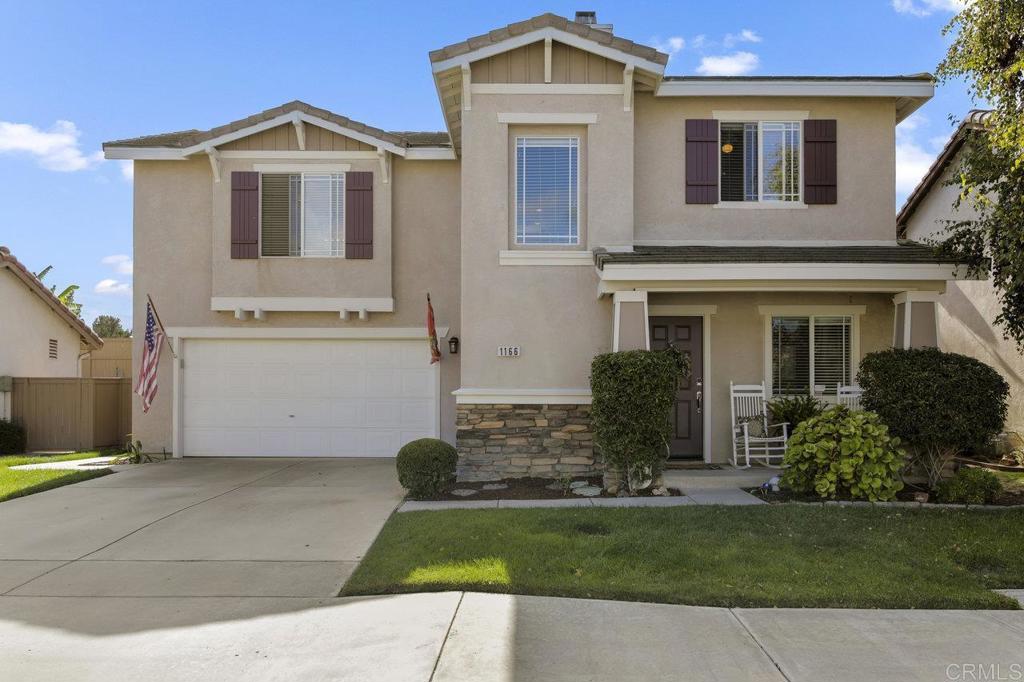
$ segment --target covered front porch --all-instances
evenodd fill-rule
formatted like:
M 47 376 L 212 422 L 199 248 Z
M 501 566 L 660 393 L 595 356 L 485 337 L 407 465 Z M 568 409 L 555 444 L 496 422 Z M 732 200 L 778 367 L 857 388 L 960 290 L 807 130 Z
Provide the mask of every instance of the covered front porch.
M 674 459 L 726 464 L 732 456 L 732 420 L 729 384 L 764 385 L 768 397 L 813 393 L 825 400 L 834 400 L 840 386 L 855 385 L 858 366 L 863 355 L 890 347 L 937 346 L 935 301 L 953 272 L 952 266 L 935 262 L 929 247 L 893 243 L 887 246 L 799 247 L 634 247 L 633 251 L 597 253 L 601 294 L 611 297 L 614 307 L 612 350 L 657 349 L 673 345 L 691 357 L 692 375 L 679 386 L 670 451 Z

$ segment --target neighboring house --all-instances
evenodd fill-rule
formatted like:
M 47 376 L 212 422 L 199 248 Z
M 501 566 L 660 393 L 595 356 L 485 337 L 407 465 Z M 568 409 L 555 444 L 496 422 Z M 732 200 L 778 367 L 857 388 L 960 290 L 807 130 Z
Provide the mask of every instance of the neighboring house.
M 993 323 L 1001 308 L 997 293 L 989 281 L 951 281 L 945 293 L 937 297 L 938 346 L 944 350 L 973 356 L 997 369 L 1009 382 L 1011 389 L 1006 429 L 1024 432 L 1024 358 L 1014 341 L 1004 338 L 1003 330 Z M 960 193 L 959 183 L 949 184 L 955 179 L 964 145 L 968 143 L 971 131 L 982 128 L 988 112 L 975 110 L 970 112 L 960 124 L 921 181 L 908 197 L 897 217 L 899 237 L 916 240 L 941 239 L 948 221 L 968 219 L 974 214 L 968 205 L 954 211 L 953 205 Z
M 572 21 L 548 13 L 430 53 L 446 133 L 387 132 L 296 101 L 220 127 L 108 142 L 106 158 L 135 160 L 135 320 L 145 319 L 145 294 L 152 294 L 180 360 L 163 353 L 160 396 L 147 416 L 136 407 L 134 429 L 147 448 L 170 447 L 176 455 L 394 455 L 402 442 L 437 435 L 459 445 L 463 477 L 575 473 L 594 468 L 588 413 L 590 362 L 597 353 L 675 344 L 693 357 L 693 378 L 680 387 L 671 454 L 721 463 L 730 456 L 729 383 L 766 383 L 775 395 L 852 384 L 862 354 L 897 344 L 934 345 L 934 294 L 944 290 L 952 269 L 924 246 L 895 241 L 895 126 L 933 96 L 932 76 L 828 77 L 666 77 L 667 55 L 616 36 L 587 12 Z M 444 360 L 429 366 L 424 326 L 426 293 L 434 302 Z
M 114 338 L 103 338 L 103 347 L 91 353 L 82 360 L 81 374 L 82 378 L 115 378 L 130 377 L 132 373 L 132 339 L 128 337 L 118 337 Z
M 30 271 L 5 246 L 0 246 L 0 373 L 0 377 L 28 377 L 32 378 L 79 377 L 79 362 L 85 354 L 102 347 L 103 343 L 82 320 L 73 313 Z M 0 379 L 0 418 L 9 418 L 11 407 L 9 401 L 10 390 L 7 380 Z

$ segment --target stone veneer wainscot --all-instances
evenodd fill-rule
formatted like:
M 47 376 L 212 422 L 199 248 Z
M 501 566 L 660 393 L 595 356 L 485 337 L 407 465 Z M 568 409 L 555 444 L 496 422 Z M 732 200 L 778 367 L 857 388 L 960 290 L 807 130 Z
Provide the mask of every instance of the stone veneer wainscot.
M 458 479 L 468 481 L 530 476 L 556 478 L 566 475 L 576 476 L 601 473 L 604 466 L 594 454 L 589 405 L 464 404 L 457 407 L 457 447 L 459 455 Z

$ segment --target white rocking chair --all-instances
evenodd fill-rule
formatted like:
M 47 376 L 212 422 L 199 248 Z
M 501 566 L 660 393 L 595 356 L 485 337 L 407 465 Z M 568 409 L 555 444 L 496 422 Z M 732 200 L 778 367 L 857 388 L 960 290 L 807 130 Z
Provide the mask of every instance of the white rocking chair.
M 730 382 L 730 395 L 732 416 L 733 442 L 733 451 L 732 464 L 737 467 L 749 468 L 752 461 L 758 461 L 769 467 L 775 467 L 781 463 L 785 453 L 788 436 L 788 423 L 768 424 L 766 391 L 764 385 L 737 385 Z M 751 423 L 759 426 L 760 433 L 751 433 Z M 742 452 L 743 465 L 739 464 Z
M 861 398 L 864 390 L 859 386 L 855 385 L 846 385 L 848 386 L 839 385 L 837 388 L 837 403 L 846 407 L 852 411 L 861 410 Z

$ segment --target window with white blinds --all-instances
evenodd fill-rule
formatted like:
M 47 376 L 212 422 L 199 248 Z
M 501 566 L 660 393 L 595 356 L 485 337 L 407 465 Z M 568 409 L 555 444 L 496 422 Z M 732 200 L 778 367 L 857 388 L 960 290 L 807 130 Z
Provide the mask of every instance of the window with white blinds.
M 760 201 L 800 202 L 801 123 L 762 121 L 758 122 L 720 122 L 720 198 L 721 202 Z
M 264 173 L 261 177 L 261 252 L 263 256 L 344 256 L 344 211 L 345 173 L 296 173 L 290 174 Z
M 517 137 L 515 177 L 516 187 L 516 244 L 575 245 L 579 243 L 579 137 Z
M 851 385 L 852 333 L 853 318 L 849 316 L 772 316 L 771 335 L 772 389 L 773 395 L 807 394 L 811 392 L 812 386 L 824 386 L 826 394 L 836 394 L 838 385 Z

